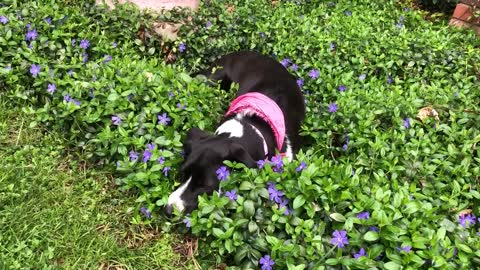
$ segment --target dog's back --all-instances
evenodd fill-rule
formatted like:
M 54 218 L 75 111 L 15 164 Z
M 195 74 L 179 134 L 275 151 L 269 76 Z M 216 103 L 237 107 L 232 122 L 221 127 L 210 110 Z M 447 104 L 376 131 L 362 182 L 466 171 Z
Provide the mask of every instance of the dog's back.
M 225 55 L 216 61 L 209 70 L 201 72 L 214 81 L 220 81 L 221 88 L 228 91 L 232 82 L 239 83 L 239 90 L 236 95 L 237 97 L 250 92 L 256 92 L 264 94 L 274 101 L 281 109 L 285 118 L 286 133 L 292 144 L 293 152 L 298 151 L 299 145 L 299 134 L 300 127 L 305 115 L 305 109 L 304 98 L 294 76 L 290 74 L 286 68 L 274 59 L 256 52 L 248 51 L 241 51 L 232 53 Z

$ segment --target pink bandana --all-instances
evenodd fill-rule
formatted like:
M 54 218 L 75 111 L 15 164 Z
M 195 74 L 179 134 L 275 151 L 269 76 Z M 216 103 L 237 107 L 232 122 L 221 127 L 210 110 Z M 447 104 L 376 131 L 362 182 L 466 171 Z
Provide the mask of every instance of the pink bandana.
M 252 113 L 258 116 L 264 120 L 269 124 L 273 131 L 275 137 L 278 150 L 281 151 L 283 145 L 285 134 L 285 125 L 284 116 L 282 111 L 274 101 L 268 97 L 260 93 L 256 92 L 252 92 L 245 94 L 238 97 L 232 102 L 230 107 L 225 115 L 226 116 L 233 114 L 237 114 L 242 112 L 247 113 Z

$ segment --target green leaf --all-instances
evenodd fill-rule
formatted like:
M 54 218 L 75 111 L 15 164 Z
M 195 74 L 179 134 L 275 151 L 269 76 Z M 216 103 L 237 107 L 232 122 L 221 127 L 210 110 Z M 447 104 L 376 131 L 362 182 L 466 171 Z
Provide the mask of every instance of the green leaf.
M 473 252 L 471 248 L 468 246 L 464 244 L 458 243 L 455 245 L 461 250 L 467 253 L 469 253 L 469 254 Z
M 243 205 L 244 207 L 243 213 L 244 212 L 246 217 L 250 217 L 254 215 L 255 213 L 255 209 L 253 201 L 249 200 L 246 200 Z
M 296 209 L 297 209 L 304 205 L 305 203 L 305 199 L 303 195 L 298 195 L 294 200 L 293 204 L 293 208 Z
M 391 261 L 386 263 L 383 266 L 384 269 L 391 270 L 400 270 L 402 268 L 401 265 L 396 263 L 396 262 Z
M 255 188 L 255 186 L 252 182 L 248 181 L 244 181 L 240 184 L 239 189 L 240 190 L 245 191 L 250 190 Z
M 377 232 L 372 231 L 368 231 L 364 236 L 363 239 L 370 242 L 375 241 L 379 239 L 379 236 Z
M 222 237 L 224 233 L 221 229 L 217 228 L 213 228 L 212 231 L 213 235 L 219 238 L 221 238 Z
M 345 222 L 346 219 L 342 214 L 338 213 L 333 213 L 329 215 L 331 216 L 330 217 L 334 220 L 338 222 Z
M 421 204 L 419 202 L 415 201 L 412 201 L 407 203 L 403 212 L 407 214 L 412 214 L 416 212 L 421 208 Z

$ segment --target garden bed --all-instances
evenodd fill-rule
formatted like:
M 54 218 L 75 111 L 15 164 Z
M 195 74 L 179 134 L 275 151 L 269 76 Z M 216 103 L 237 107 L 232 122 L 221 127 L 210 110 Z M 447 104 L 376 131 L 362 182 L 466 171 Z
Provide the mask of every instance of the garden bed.
M 228 1 L 204 1 L 195 15 L 185 11 L 146 16 L 131 6 L 122 6 L 112 11 L 87 3 L 54 6 L 40 5 L 35 2 L 0 7 L 0 93 L 20 105 L 35 118 L 28 126 L 42 125 L 64 134 L 79 159 L 102 165 L 114 173 L 116 187 L 138 194 L 131 221 L 136 224 L 157 224 L 165 232 L 192 234 L 199 240 L 188 242 L 193 251 L 181 251 L 194 256 L 202 268 L 225 263 L 233 269 L 265 267 L 277 269 L 374 268 L 390 269 L 431 267 L 446 268 L 473 268 L 480 264 L 479 208 L 480 136 L 479 92 L 480 56 L 476 35 L 425 22 L 418 12 L 386 2 L 367 1 L 320 3 L 314 1 L 244 2 L 233 5 Z M 282 61 L 298 81 L 306 98 L 307 116 L 302 128 L 305 143 L 296 160 L 264 164 L 263 168 L 247 169 L 240 164 L 224 162 L 231 174 L 221 185 L 221 193 L 201 197 L 199 209 L 188 216 L 167 220 L 160 214 L 169 194 L 179 182 L 178 169 L 182 161 L 182 141 L 191 126 L 213 131 L 234 93 L 221 91 L 187 75 L 204 67 L 225 52 L 254 49 Z M 154 37 L 137 37 L 155 20 L 168 20 L 174 22 L 189 21 L 180 31 L 178 41 L 160 41 Z M 420 120 L 417 114 L 429 107 L 437 113 Z

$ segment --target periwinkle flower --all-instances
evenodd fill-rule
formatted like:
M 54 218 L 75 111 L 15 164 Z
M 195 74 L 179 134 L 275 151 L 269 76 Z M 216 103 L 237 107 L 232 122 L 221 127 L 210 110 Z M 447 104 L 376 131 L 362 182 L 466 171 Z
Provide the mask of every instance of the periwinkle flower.
M 140 211 L 145 215 L 147 219 L 149 219 L 153 216 L 151 216 L 151 211 L 145 207 L 141 207 Z
M 225 194 L 225 196 L 229 198 L 232 202 L 233 201 L 237 200 L 238 196 L 235 190 L 230 190 L 232 191 L 227 191 Z
M 80 47 L 83 49 L 87 49 L 90 45 L 90 43 L 88 39 L 84 39 L 80 41 Z
M 266 256 L 261 257 L 259 261 L 259 263 L 261 266 L 261 270 L 271 270 L 273 266 L 275 263 L 273 259 L 268 255 L 264 255 Z
M 314 69 L 310 70 L 310 71 L 308 75 L 310 78 L 315 79 L 319 77 L 319 71 L 315 69 Z
M 336 113 L 338 110 L 338 105 L 334 102 L 329 104 L 329 109 L 327 110 L 331 113 Z
M 48 84 L 47 88 L 47 92 L 51 94 L 53 94 L 56 90 L 56 85 L 52 83 L 53 84 Z
M 354 254 L 354 258 L 358 260 L 359 258 L 368 256 L 368 254 L 366 253 L 364 248 L 361 248 L 358 253 Z
M 218 180 L 223 181 L 227 180 L 227 179 L 230 174 L 230 173 L 226 166 L 221 166 L 220 168 L 216 170 L 216 172 Z
M 187 47 L 185 43 L 180 43 L 179 48 L 179 52 L 182 53 L 186 51 Z
M 337 247 L 342 248 L 346 245 L 350 244 L 349 243 L 347 235 L 347 232 L 344 230 L 336 230 L 332 233 L 332 237 L 330 243 L 337 246 Z
M 37 76 L 41 69 L 40 65 L 32 64 L 30 68 L 30 73 L 31 73 L 33 77 L 37 77 Z
M 356 217 L 359 219 L 365 219 L 365 220 L 370 218 L 370 213 L 367 211 L 359 213 L 358 213 Z

